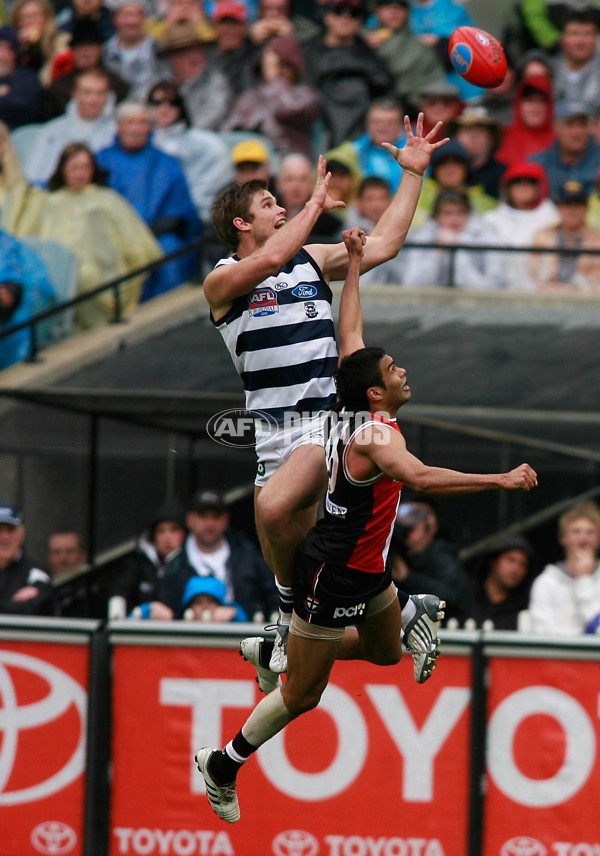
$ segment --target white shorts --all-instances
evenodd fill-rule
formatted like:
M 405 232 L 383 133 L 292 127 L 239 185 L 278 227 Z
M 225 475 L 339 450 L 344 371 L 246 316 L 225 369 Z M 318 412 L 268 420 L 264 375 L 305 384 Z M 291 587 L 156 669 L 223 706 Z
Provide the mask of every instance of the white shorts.
M 300 418 L 292 425 L 283 425 L 263 434 L 256 442 L 257 470 L 255 485 L 262 488 L 269 478 L 287 459 L 296 448 L 305 445 L 318 445 L 324 448 L 326 443 L 325 428 L 325 422 L 331 411 L 320 411 L 310 418 Z

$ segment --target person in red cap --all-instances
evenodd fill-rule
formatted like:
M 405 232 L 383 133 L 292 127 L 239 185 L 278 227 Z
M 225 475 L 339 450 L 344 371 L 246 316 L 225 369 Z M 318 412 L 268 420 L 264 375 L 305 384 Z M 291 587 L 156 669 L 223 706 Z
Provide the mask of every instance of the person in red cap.
M 234 100 L 246 89 L 253 84 L 252 66 L 258 52 L 249 37 L 248 14 L 246 5 L 240 0 L 218 0 L 213 13 L 213 20 L 216 33 L 216 47 L 211 59 L 211 65 L 221 71 L 228 79 L 231 91 L 231 95 Z

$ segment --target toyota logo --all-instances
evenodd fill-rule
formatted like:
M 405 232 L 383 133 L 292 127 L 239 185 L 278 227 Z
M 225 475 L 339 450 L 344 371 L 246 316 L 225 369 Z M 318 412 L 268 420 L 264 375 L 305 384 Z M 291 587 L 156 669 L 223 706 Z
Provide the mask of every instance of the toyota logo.
M 37 851 L 45 856 L 60 856 L 69 852 L 75 846 L 77 839 L 75 832 L 71 827 L 61 822 L 55 821 L 48 821 L 38 825 L 32 830 L 31 837 L 31 841 L 34 847 Z
M 319 851 L 319 845 L 317 839 L 311 834 L 302 830 L 287 830 L 277 835 L 273 841 L 272 849 L 274 856 L 316 856 Z
M 60 791 L 76 779 L 84 770 L 85 719 L 87 696 L 85 691 L 74 679 L 58 668 L 44 661 L 31 656 L 7 650 L 0 650 L 0 783 L 0 806 L 16 805 L 37 801 Z M 50 743 L 61 735 L 61 751 L 55 766 L 60 768 L 42 780 L 30 782 L 41 766 L 30 759 L 27 768 L 21 761 L 18 774 L 20 782 L 26 781 L 26 785 L 11 790 L 11 777 L 16 766 L 20 741 L 28 740 L 31 746 L 31 730 L 40 730 L 40 739 Z M 47 774 L 48 768 L 44 762 L 42 775 Z M 24 769 L 29 777 L 25 778 Z
M 506 841 L 503 845 L 500 852 L 502 856 L 546 856 L 546 848 L 541 842 L 534 838 L 526 836 L 518 836 Z

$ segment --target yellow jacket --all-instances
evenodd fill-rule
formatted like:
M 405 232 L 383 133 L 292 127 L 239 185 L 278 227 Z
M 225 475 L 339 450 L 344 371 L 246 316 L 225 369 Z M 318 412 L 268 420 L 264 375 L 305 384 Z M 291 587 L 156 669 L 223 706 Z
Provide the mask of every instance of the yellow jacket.
M 54 240 L 68 247 L 78 261 L 78 293 L 90 290 L 101 284 L 162 257 L 163 252 L 151 231 L 128 202 L 114 190 L 93 184 L 78 192 L 65 187 L 52 192 L 33 187 L 23 180 L 18 182 L 7 191 L 3 213 L 4 227 L 18 237 L 36 236 Z M 82 304 L 77 309 L 76 315 L 78 327 L 91 327 L 110 318 L 114 308 L 113 291 L 109 290 Z M 121 304 L 123 313 L 131 312 L 139 303 L 143 277 L 136 277 L 125 282 L 120 288 Z

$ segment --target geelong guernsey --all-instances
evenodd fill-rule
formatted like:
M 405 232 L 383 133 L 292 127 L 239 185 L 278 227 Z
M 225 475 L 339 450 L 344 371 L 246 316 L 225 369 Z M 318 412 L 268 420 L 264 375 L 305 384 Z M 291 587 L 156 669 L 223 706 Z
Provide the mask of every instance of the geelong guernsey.
M 226 315 L 217 322 L 211 316 L 211 320 L 221 334 L 243 383 L 247 409 L 267 412 L 276 422 L 283 422 L 285 412 L 312 414 L 329 406 L 335 401 L 334 371 L 338 360 L 331 309 L 332 293 L 318 266 L 306 250 L 302 249 L 274 276 L 269 277 L 248 293 L 237 298 Z M 216 265 L 236 264 L 240 259 L 234 257 L 220 260 Z
M 383 473 L 365 481 L 358 481 L 352 478 L 347 468 L 348 454 L 357 432 L 366 426 L 382 423 L 389 426 L 393 430 L 400 431 L 397 423 L 375 415 L 369 420 L 364 420 L 364 413 L 357 416 L 342 411 L 337 423 L 330 433 L 326 448 L 329 482 L 325 500 L 324 516 L 320 519 L 309 533 L 303 547 L 305 552 L 319 559 L 350 567 L 364 572 L 384 573 L 387 557 L 401 492 L 402 483 Z

